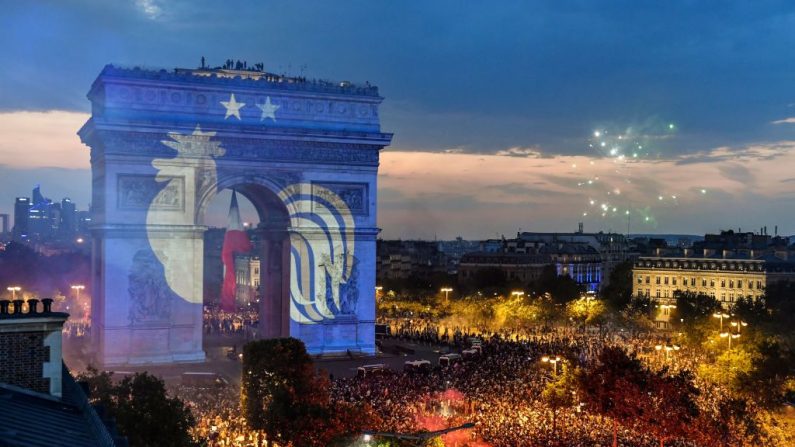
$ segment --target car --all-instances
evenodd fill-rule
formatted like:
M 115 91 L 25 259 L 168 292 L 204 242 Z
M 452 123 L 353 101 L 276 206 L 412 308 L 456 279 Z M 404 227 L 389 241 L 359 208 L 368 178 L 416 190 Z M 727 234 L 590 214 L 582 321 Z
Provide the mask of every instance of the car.
M 364 365 L 357 368 L 357 377 L 363 378 L 368 376 L 380 374 L 388 370 L 385 364 L 370 364 L 368 365 Z
M 453 353 L 452 354 L 448 354 L 440 356 L 439 361 L 439 365 L 443 367 L 450 366 L 463 361 L 462 355 Z
M 431 370 L 432 366 L 430 361 L 426 360 L 417 360 L 413 361 L 408 361 L 404 362 L 404 371 L 409 372 L 427 372 Z

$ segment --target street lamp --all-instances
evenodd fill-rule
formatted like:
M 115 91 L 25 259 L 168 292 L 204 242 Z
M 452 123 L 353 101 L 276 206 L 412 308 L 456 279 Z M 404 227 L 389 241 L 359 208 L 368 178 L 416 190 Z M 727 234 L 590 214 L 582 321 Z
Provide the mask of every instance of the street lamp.
M 741 333 L 741 329 L 742 327 L 746 327 L 749 324 L 743 321 L 732 321 L 730 324 L 731 326 L 736 327 L 737 331 L 737 335 Z
M 21 287 L 17 286 L 11 286 L 6 289 L 12 293 L 12 299 L 15 300 L 16 298 L 16 292 L 18 292 L 22 290 Z
M 740 337 L 740 334 L 732 334 L 728 332 L 723 332 L 719 334 L 721 338 L 727 338 L 728 340 L 728 349 L 731 350 L 732 339 L 736 339 Z
M 449 287 L 442 287 L 440 291 L 445 294 L 445 300 L 446 302 L 449 301 L 449 293 L 453 291 L 453 289 Z
M 512 291 L 511 294 L 511 296 L 514 296 L 518 298 L 524 296 L 525 294 L 525 292 L 521 291 Z
M 557 366 L 562 360 L 560 356 L 556 356 L 553 358 L 549 356 L 543 356 L 541 360 L 545 363 L 549 363 L 553 367 L 554 373 L 557 377 L 558 371 Z
M 71 285 L 71 289 L 76 291 L 76 299 L 79 303 L 80 295 L 80 291 L 85 289 L 85 286 L 80 284 L 76 284 L 78 285 Z
M 720 330 L 722 333 L 722 323 L 724 318 L 728 318 L 731 316 L 730 315 L 720 312 L 718 313 L 713 314 L 714 319 L 715 318 L 719 318 L 720 320 Z

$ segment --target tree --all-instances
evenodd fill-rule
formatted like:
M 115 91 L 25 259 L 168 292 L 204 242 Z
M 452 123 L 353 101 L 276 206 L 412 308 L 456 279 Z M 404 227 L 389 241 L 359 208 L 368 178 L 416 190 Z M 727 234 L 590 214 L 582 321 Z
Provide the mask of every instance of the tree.
M 696 422 L 700 415 L 696 400 L 699 394 L 698 388 L 694 385 L 692 374 L 684 370 L 674 375 L 668 375 L 667 369 L 650 374 L 648 397 L 642 401 L 643 411 L 640 412 L 640 420 L 648 431 L 655 434 L 660 443 L 660 447 L 663 447 L 665 440 L 673 438 L 683 438 L 690 434 L 695 432 Z
M 598 356 L 595 363 L 586 368 L 579 376 L 579 393 L 587 405 L 595 412 L 611 418 L 613 422 L 613 446 L 618 446 L 618 424 L 633 424 L 642 414 L 643 402 L 647 399 L 649 372 L 643 368 L 640 361 L 634 356 L 628 356 L 625 351 L 617 347 L 605 347 Z
M 755 346 L 754 361 L 748 368 L 740 369 L 736 374 L 734 383 L 736 389 L 753 400 L 758 404 L 767 408 L 775 407 L 783 402 L 787 380 L 793 378 L 791 373 L 795 367 L 795 360 L 792 353 L 785 351 L 781 344 L 774 339 L 765 339 Z
M 608 283 L 603 289 L 601 294 L 608 308 L 616 311 L 620 311 L 626 308 L 632 300 L 632 273 L 633 265 L 632 261 L 625 261 L 615 266 L 610 274 Z
M 539 277 L 534 284 L 534 290 L 539 293 L 549 293 L 555 303 L 564 304 L 578 297 L 582 292 L 582 287 L 572 278 L 568 275 L 558 275 L 557 270 L 555 265 L 551 264 L 544 267 Z
M 569 302 L 566 306 L 566 311 L 568 316 L 581 324 L 590 325 L 600 325 L 604 322 L 604 318 L 606 310 L 603 300 L 597 300 L 590 297 L 583 297 Z
M 294 338 L 280 338 L 250 342 L 244 346 L 241 395 L 243 412 L 249 427 L 266 431 L 269 439 L 281 445 L 310 446 L 327 446 L 349 434 L 361 432 L 363 426 L 369 422 L 367 409 L 344 403 L 331 402 L 328 380 L 316 374 L 313 363 L 301 341 Z
M 556 432 L 557 415 L 560 408 L 569 407 L 575 404 L 575 397 L 578 387 L 578 371 L 570 368 L 564 368 L 564 371 L 553 380 L 547 383 L 542 393 L 542 397 L 552 411 L 553 421 L 552 431 Z
M 196 422 L 187 406 L 179 398 L 167 396 L 164 381 L 146 372 L 127 377 L 117 384 L 113 384 L 110 373 L 98 371 L 90 366 L 87 373 L 78 376 L 78 380 L 88 382 L 92 403 L 102 406 L 111 418 L 115 419 L 120 433 L 127 437 L 131 447 L 152 447 L 165 445 L 179 447 L 197 446 L 189 432 Z
M 675 317 L 681 321 L 681 326 L 682 330 L 693 343 L 701 343 L 706 337 L 713 323 L 713 314 L 723 310 L 720 304 L 714 297 L 704 294 L 698 294 L 691 292 L 675 291 L 674 296 L 676 299 L 676 306 Z

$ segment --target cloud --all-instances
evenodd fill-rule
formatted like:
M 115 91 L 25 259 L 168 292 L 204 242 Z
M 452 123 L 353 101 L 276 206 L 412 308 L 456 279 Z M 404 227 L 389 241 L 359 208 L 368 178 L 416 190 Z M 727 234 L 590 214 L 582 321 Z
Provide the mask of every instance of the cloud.
M 788 117 L 788 118 L 777 120 L 772 122 L 772 124 L 795 124 L 795 117 Z
M 672 157 L 668 159 L 645 159 L 619 164 L 610 159 L 571 155 L 536 157 L 505 156 L 468 153 L 447 154 L 435 152 L 387 151 L 383 153 L 378 189 L 390 191 L 385 198 L 379 198 L 379 226 L 384 229 L 383 237 L 452 237 L 456 235 L 473 238 L 492 237 L 495 233 L 512 234 L 518 226 L 544 231 L 575 230 L 577 221 L 584 221 L 591 230 L 626 230 L 625 210 L 630 210 L 633 232 L 679 232 L 694 233 L 715 231 L 728 225 L 752 228 L 771 221 L 791 222 L 790 212 L 781 204 L 793 202 L 790 185 L 792 181 L 791 166 L 795 165 L 795 141 L 782 141 L 778 143 L 735 148 L 718 148 L 692 156 Z M 737 214 L 737 204 L 743 204 L 743 213 Z M 785 229 L 781 223 L 782 232 L 795 231 L 795 227 Z M 602 218 L 602 204 L 607 208 L 606 216 Z
M 157 19 L 162 15 L 162 11 L 161 7 L 156 4 L 155 0 L 136 0 L 135 2 L 137 7 L 149 18 L 153 20 Z
M 510 148 L 502 150 L 497 151 L 494 155 L 501 156 L 521 157 L 532 158 L 540 158 L 542 155 L 541 151 L 536 147 L 510 147 Z
M 84 169 L 90 166 L 90 149 L 81 143 L 76 133 L 90 116 L 84 113 L 60 111 L 43 112 L 20 111 L 10 112 L 0 112 L 0 165 L 16 168 L 56 167 L 74 169 Z

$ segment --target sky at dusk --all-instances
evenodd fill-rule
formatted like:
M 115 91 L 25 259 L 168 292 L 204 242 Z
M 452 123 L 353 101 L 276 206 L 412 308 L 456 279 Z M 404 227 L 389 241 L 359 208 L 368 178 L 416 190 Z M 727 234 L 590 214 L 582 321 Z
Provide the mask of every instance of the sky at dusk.
M 764 225 L 790 235 L 795 231 L 795 4 L 789 1 L 663 2 L 611 1 L 532 2 L 528 1 L 235 1 L 85 1 L 1 2 L 0 27 L 0 213 L 12 213 L 14 196 L 28 196 L 35 183 L 54 201 L 68 195 L 84 210 L 90 197 L 90 157 L 75 133 L 89 116 L 88 88 L 105 64 L 165 68 L 198 66 L 202 55 L 214 66 L 230 58 L 264 63 L 266 71 L 337 80 L 368 81 L 380 87 L 382 131 L 394 132 L 393 144 L 382 153 L 379 181 L 379 224 L 386 238 L 486 238 L 518 231 L 572 231 L 582 220 L 587 231 L 610 230 L 638 233 L 705 233 L 727 228 L 755 230 Z M 229 195 L 221 195 L 212 206 L 209 224 L 223 224 Z M 254 219 L 249 205 L 243 215 Z

